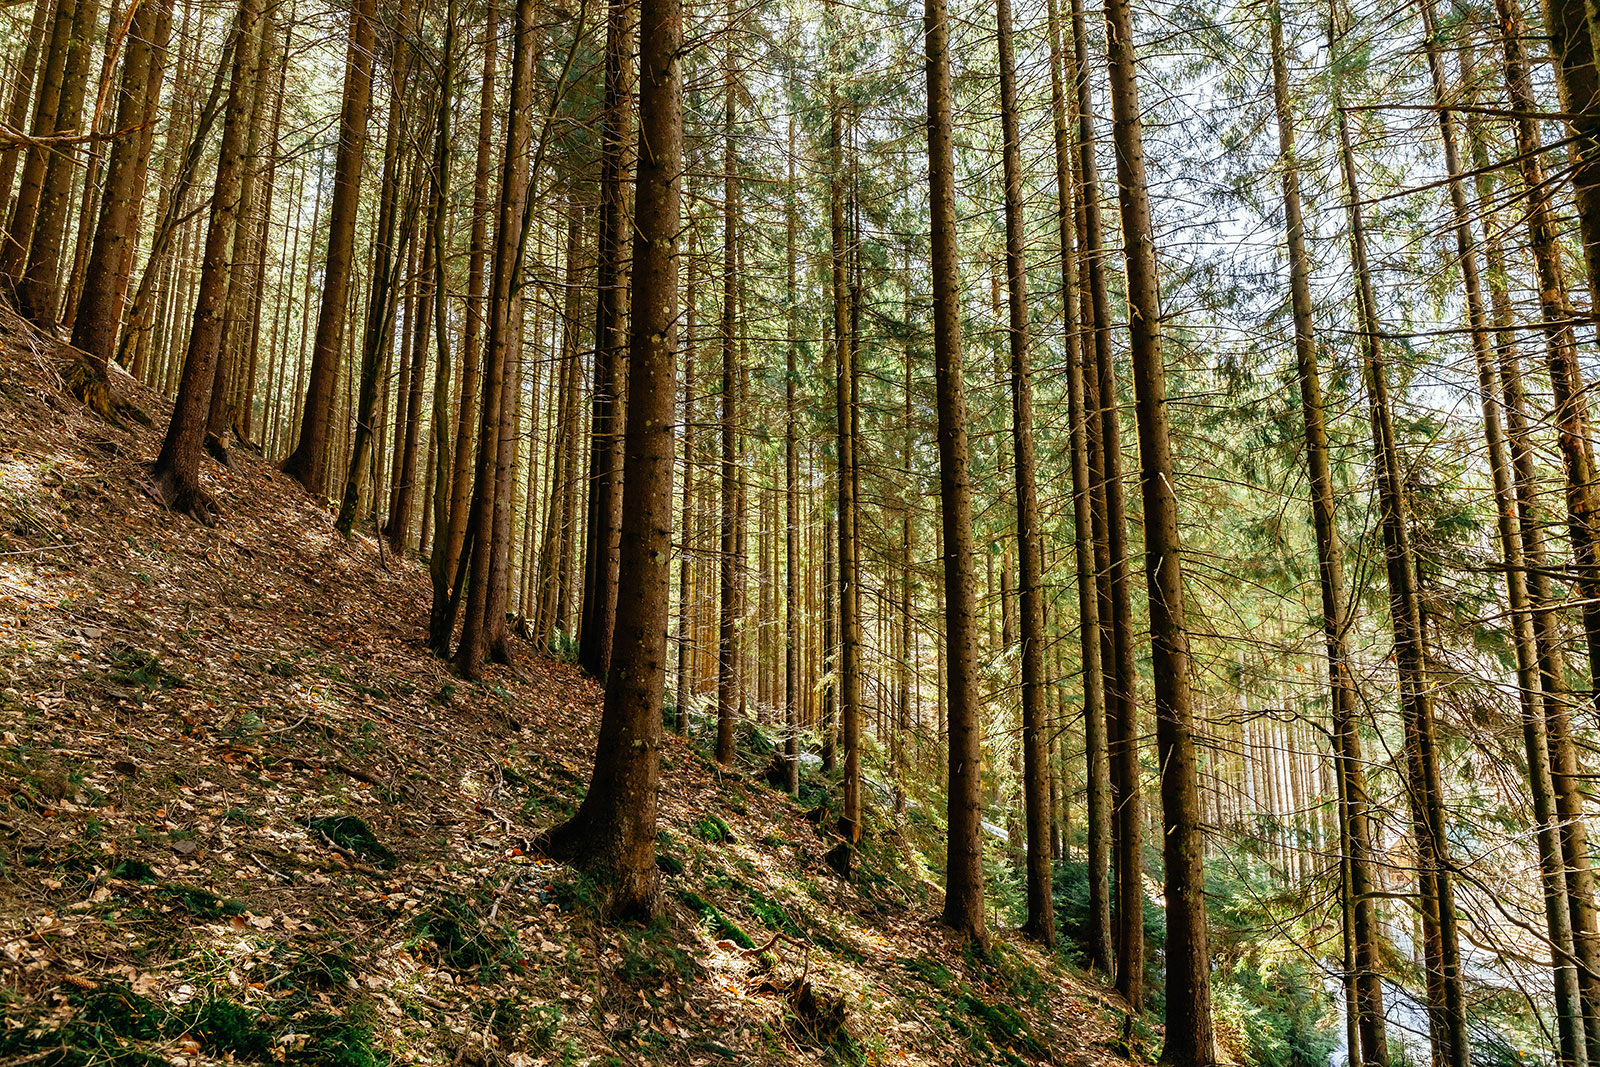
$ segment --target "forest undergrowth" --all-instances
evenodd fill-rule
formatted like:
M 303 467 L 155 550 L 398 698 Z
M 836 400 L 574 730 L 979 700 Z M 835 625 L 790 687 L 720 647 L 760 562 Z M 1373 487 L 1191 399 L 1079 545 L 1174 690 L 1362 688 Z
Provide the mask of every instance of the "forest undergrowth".
M 0 1064 L 415 1063 L 490 1064 L 1117 1063 L 1127 1051 L 1115 996 L 1066 963 L 1005 932 L 981 959 L 938 924 L 937 857 L 923 856 L 892 811 L 878 806 L 850 882 L 824 860 L 832 843 L 799 805 L 762 779 L 770 752 L 760 731 L 747 730 L 736 771 L 719 772 L 699 737 L 664 741 L 659 851 L 666 915 L 650 926 L 601 923 L 597 888 L 574 870 L 525 853 L 529 838 L 573 810 L 587 781 L 602 694 L 579 669 L 518 646 L 515 668 L 492 668 L 482 684 L 462 682 L 426 651 L 427 565 L 382 554 L 369 529 L 347 541 L 334 530 L 334 514 L 244 447 L 229 470 L 207 461 L 208 486 L 223 510 L 214 530 L 161 510 L 142 483 L 160 438 L 140 425 L 113 426 L 87 413 L 62 388 L 62 350 L 4 311 L 0 330 Z M 162 425 L 165 400 L 117 372 L 117 388 Z

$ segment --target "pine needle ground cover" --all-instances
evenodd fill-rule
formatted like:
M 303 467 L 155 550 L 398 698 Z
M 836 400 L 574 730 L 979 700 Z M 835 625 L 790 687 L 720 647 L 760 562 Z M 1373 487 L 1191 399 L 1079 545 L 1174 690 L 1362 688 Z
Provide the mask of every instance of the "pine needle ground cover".
M 331 513 L 243 448 L 229 470 L 207 463 L 208 486 L 225 512 L 215 530 L 161 511 L 140 487 L 158 438 L 86 415 L 61 389 L 59 352 L 8 317 L 0 350 L 0 1039 L 0 1063 L 177 1065 L 234 1062 L 329 1064 L 1115 1063 L 1119 1034 L 1112 997 L 1073 969 L 1007 937 L 987 961 L 964 953 L 936 921 L 939 895 L 924 859 L 881 810 L 849 883 L 823 860 L 833 842 L 760 775 L 764 754 L 751 748 L 737 774 L 717 774 L 699 740 L 665 740 L 660 855 L 666 914 L 653 925 L 607 926 L 596 915 L 598 889 L 568 868 L 527 854 L 527 840 L 577 805 L 587 774 L 601 694 L 577 669 L 519 648 L 516 666 L 464 684 L 425 651 L 426 564 L 380 555 L 370 536 L 339 537 Z M 163 401 L 124 378 L 117 384 L 154 416 Z

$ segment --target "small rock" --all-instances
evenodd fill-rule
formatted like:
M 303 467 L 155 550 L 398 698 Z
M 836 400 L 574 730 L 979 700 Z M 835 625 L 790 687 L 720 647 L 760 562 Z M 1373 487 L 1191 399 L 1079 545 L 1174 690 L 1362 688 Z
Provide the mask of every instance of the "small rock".
M 116 759 L 111 764 L 111 770 L 117 774 L 126 777 L 137 777 L 140 769 L 137 763 L 129 759 Z

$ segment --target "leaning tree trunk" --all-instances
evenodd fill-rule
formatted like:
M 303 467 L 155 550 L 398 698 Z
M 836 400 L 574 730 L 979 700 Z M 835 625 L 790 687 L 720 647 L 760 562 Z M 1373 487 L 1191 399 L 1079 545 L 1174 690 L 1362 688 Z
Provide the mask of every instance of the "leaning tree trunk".
M 1346 112 L 1336 86 L 1334 100 L 1338 117 L 1341 170 L 1345 188 L 1374 455 L 1405 742 L 1407 791 L 1417 849 L 1428 985 L 1430 1024 L 1440 1063 L 1448 1067 L 1468 1067 L 1469 1048 L 1450 862 L 1445 832 L 1442 790 L 1426 670 L 1426 654 L 1404 482 L 1395 439 L 1375 296 L 1368 259 L 1359 186 Z M 1330 48 L 1334 47 L 1335 15 L 1329 22 Z
M 946 0 L 925 0 L 925 23 L 935 364 L 942 518 L 947 657 L 946 705 L 949 741 L 946 894 L 941 921 L 982 946 L 987 944 L 980 821 L 982 804 L 980 708 L 976 691 L 976 613 L 973 566 L 972 501 L 962 349 L 959 268 L 956 225 L 949 20 Z
M 376 9 L 376 0 L 354 0 L 340 117 L 332 199 L 320 302 L 297 445 L 282 464 L 282 470 L 310 492 L 324 493 L 328 482 L 328 432 L 341 361 L 368 123 L 371 108 Z
M 1583 1006 L 1574 954 L 1573 930 L 1557 820 L 1543 701 L 1563 699 L 1558 693 L 1542 693 L 1535 627 L 1507 439 L 1500 416 L 1499 379 L 1484 302 L 1454 114 L 1448 107 L 1449 95 L 1433 0 L 1421 0 L 1424 42 L 1438 112 L 1458 255 L 1466 297 L 1470 338 L 1478 376 L 1486 447 L 1492 475 L 1499 537 L 1505 572 L 1529 782 L 1535 815 L 1536 835 L 1552 960 L 1559 1058 L 1562 1064 L 1579 1064 L 1587 1060 Z
M 1339 787 L 1341 862 L 1348 883 L 1345 887 L 1350 968 L 1344 979 L 1352 994 L 1357 1042 L 1350 1048 L 1350 1061 L 1368 1067 L 1386 1067 L 1388 1060 L 1379 953 L 1381 933 L 1372 895 L 1375 881 L 1368 815 L 1369 803 L 1357 717 L 1358 703 L 1346 640 L 1348 625 L 1342 551 L 1338 535 L 1324 403 L 1313 328 L 1313 309 L 1290 93 L 1279 7 L 1274 1 L 1270 9 L 1274 96 L 1282 170 L 1297 374 L 1300 389 L 1329 674 L 1332 733 Z
M 133 247 L 139 226 L 139 195 L 143 190 L 149 162 L 142 135 L 118 137 L 112 146 L 82 294 L 76 310 L 72 342 L 85 355 L 73 386 L 78 395 L 96 411 L 110 418 L 118 406 L 111 393 L 108 372 L 122 322 Z M 172 0 L 146 0 L 135 14 L 129 30 L 120 77 L 115 123 L 118 131 L 140 128 L 155 119 L 165 65 L 164 58 L 170 36 Z
M 187 353 L 167 433 L 152 471 L 151 485 L 158 498 L 171 510 L 184 512 L 205 523 L 213 522 L 218 510 L 215 502 L 199 485 L 199 467 L 222 331 L 233 238 L 237 227 L 247 121 L 259 52 L 254 42 L 261 0 L 241 0 L 237 15 L 232 69 L 218 158 L 215 184 Z
M 591 784 L 574 819 L 551 831 L 543 845 L 551 854 L 579 858 L 602 871 L 608 884 L 612 914 L 654 914 L 660 909 L 656 860 L 656 819 L 670 587 L 677 299 L 677 240 L 680 224 L 679 182 L 682 169 L 682 121 L 679 52 L 683 45 L 680 0 L 640 0 L 640 129 L 634 230 L 628 391 L 634 407 L 627 426 L 623 492 L 624 514 L 616 639 Z

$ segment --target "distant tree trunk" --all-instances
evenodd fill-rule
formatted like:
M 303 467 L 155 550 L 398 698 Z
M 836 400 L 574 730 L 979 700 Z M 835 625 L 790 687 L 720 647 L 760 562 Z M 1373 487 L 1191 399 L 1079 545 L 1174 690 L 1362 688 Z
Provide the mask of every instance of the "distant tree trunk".
M 949 20 L 946 0 L 926 0 L 925 9 L 934 335 L 941 493 L 948 680 L 946 694 L 949 740 L 946 894 L 941 920 L 982 947 L 987 944 L 981 833 L 981 714 L 976 691 L 976 623 L 973 584 L 972 495 L 966 427 L 967 413 L 961 350 L 959 259 L 956 238 Z
M 1054 124 L 1059 240 L 1061 251 L 1065 357 L 1068 375 L 1068 410 L 1072 460 L 1074 531 L 1084 721 L 1089 932 L 1089 965 L 1110 976 L 1114 971 L 1110 895 L 1111 809 L 1102 664 L 1100 653 L 1100 621 L 1095 567 L 1088 420 L 1095 415 L 1086 405 L 1085 372 L 1090 340 L 1080 337 L 1078 326 L 1083 294 L 1078 282 L 1076 225 L 1083 212 L 1073 172 L 1072 135 L 1069 131 L 1063 71 L 1074 64 L 1063 52 L 1057 0 L 1049 0 L 1047 10 L 1051 57 L 1051 93 Z
M 610 659 L 619 580 L 623 439 L 626 417 L 628 287 L 627 238 L 631 224 L 626 180 L 634 159 L 631 138 L 634 84 L 633 53 L 635 0 L 608 0 L 604 107 L 600 137 L 602 146 L 597 259 L 597 304 L 587 534 L 578 660 L 595 678 L 606 679 Z
M 723 235 L 721 324 L 719 338 L 721 370 L 720 469 L 720 504 L 717 702 L 716 760 L 730 766 L 734 758 L 735 722 L 738 713 L 741 678 L 738 632 L 743 609 L 738 500 L 743 472 L 738 464 L 739 372 L 734 335 L 737 305 L 737 238 L 735 224 L 737 185 L 734 131 L 735 104 L 731 53 L 733 40 L 730 27 L 723 72 L 728 82 L 724 110 Z
M 285 473 L 299 482 L 310 493 L 325 494 L 328 483 L 328 430 L 343 346 L 368 121 L 371 109 L 376 0 L 354 0 L 339 125 L 339 136 L 320 303 L 297 445 L 281 465 Z
M 1349 971 L 1345 980 L 1354 999 L 1350 1020 L 1358 1039 L 1350 1047 L 1350 1062 L 1365 1067 L 1386 1067 L 1388 1058 L 1379 955 L 1381 933 L 1372 896 L 1375 884 L 1368 816 L 1369 804 L 1357 718 L 1358 700 L 1345 637 L 1349 624 L 1323 396 L 1313 328 L 1313 310 L 1288 75 L 1279 9 L 1275 1 L 1269 10 L 1276 114 L 1283 184 L 1294 335 L 1322 603 L 1340 803 L 1341 862 L 1347 878 L 1346 895 Z
M 218 506 L 199 484 L 199 466 L 222 330 L 232 245 L 237 223 L 247 121 L 259 52 L 254 42 L 261 0 L 242 0 L 237 12 L 234 55 L 203 261 L 186 357 L 169 427 L 152 472 L 151 485 L 158 499 L 170 510 L 183 512 L 208 525 L 215 519 Z
M 448 529 L 453 470 L 451 430 L 451 343 L 447 299 L 447 254 L 445 217 L 450 196 L 452 162 L 452 116 L 455 103 L 457 0 L 446 0 L 439 72 L 434 157 L 430 183 L 428 238 L 433 249 L 433 317 L 436 365 L 431 426 L 433 543 L 427 548 L 434 612 L 442 600 L 449 601 L 453 567 L 444 542 Z M 430 615 L 430 639 L 432 634 L 432 611 Z
M 57 324 L 61 301 L 61 262 L 80 150 L 71 144 L 52 146 L 38 202 L 38 208 L 30 239 L 25 270 L 17 286 L 18 311 L 41 328 L 53 329 Z M 79 133 L 82 114 L 92 37 L 100 9 L 99 0 L 77 0 L 54 125 L 57 131 Z
M 390 63 L 392 81 L 383 152 L 384 163 L 380 181 L 371 281 L 369 286 L 356 405 L 354 436 L 336 528 L 348 538 L 356 520 L 362 494 L 371 479 L 373 514 L 378 512 L 380 489 L 377 483 L 383 448 L 382 433 L 383 406 L 379 401 L 379 385 L 387 376 L 385 368 L 391 354 L 406 257 L 414 227 L 419 183 L 414 172 L 402 203 L 403 165 L 401 150 L 410 102 L 408 83 L 409 47 L 398 33 L 390 37 L 396 51 Z M 402 367 L 398 410 L 405 410 L 408 367 Z M 410 2 L 403 0 L 398 16 L 403 20 L 409 18 Z M 402 210 L 406 214 L 403 223 L 398 216 Z
M 1210 991 L 1200 805 L 1177 503 L 1167 407 L 1158 274 L 1143 151 L 1131 9 L 1128 0 L 1108 0 L 1105 7 L 1114 139 L 1127 276 L 1131 352 L 1141 464 L 1141 481 L 1162 813 L 1167 935 L 1165 954 L 1166 1044 L 1161 1058 L 1175 1067 L 1199 1067 L 1217 1062 Z
M 1110 342 L 1112 323 L 1099 204 L 1099 181 L 1086 21 L 1082 0 L 1072 0 L 1073 60 L 1077 102 L 1080 202 L 1084 217 L 1083 255 L 1087 266 L 1090 320 L 1095 352 L 1095 372 L 1085 379 L 1086 407 L 1091 413 L 1091 481 L 1095 486 L 1096 572 L 1099 577 L 1099 615 L 1102 628 L 1101 660 L 1106 689 L 1109 774 L 1113 812 L 1113 859 L 1116 876 L 1116 986 L 1133 1011 L 1143 1010 L 1144 975 L 1142 822 L 1143 810 L 1138 753 L 1137 669 L 1135 661 L 1120 436 L 1120 404 Z
M 112 417 L 116 404 L 110 392 L 108 371 L 123 318 L 132 248 L 138 235 L 140 194 L 143 189 L 150 159 L 142 136 L 118 138 L 112 145 L 99 212 L 85 276 L 85 286 L 76 311 L 72 343 L 86 355 L 74 387 L 80 397 L 102 416 Z M 164 57 L 170 37 L 172 8 L 170 0 L 145 0 L 136 12 L 129 31 L 119 83 L 116 129 L 140 127 L 156 117 L 165 64 Z
M 1594 40 L 1600 36 L 1600 11 L 1583 0 L 1543 0 L 1544 30 L 1548 33 L 1559 100 L 1573 142 L 1570 147 L 1571 179 L 1592 304 L 1600 304 L 1600 78 L 1596 70 Z M 1523 40 L 1509 41 L 1510 34 L 1527 32 L 1519 3 L 1511 3 L 1500 9 L 1503 46 L 1509 51 L 1525 52 Z M 1591 323 L 1600 312 L 1600 306 L 1589 307 Z M 1519 30 L 1503 21 L 1510 14 Z
M 53 153 L 45 143 L 29 144 L 25 152 L 20 184 L 12 210 L 4 244 L 0 249 L 0 278 L 13 293 L 17 293 L 25 266 L 47 172 Z M 69 53 L 72 49 L 74 26 L 79 0 L 54 0 L 44 66 L 39 76 L 38 91 L 29 132 L 35 139 L 58 132 L 58 117 Z M 80 0 L 85 7 L 93 6 L 93 0 Z
M 581 340 L 582 280 L 581 256 L 585 212 L 582 203 L 574 191 L 569 191 L 565 256 L 566 284 L 562 322 L 561 351 L 557 372 L 560 379 L 558 403 L 553 430 L 550 487 L 543 544 L 540 555 L 535 631 L 537 642 L 548 647 L 556 622 L 562 569 L 561 558 L 566 525 L 570 517 L 564 514 L 564 504 L 568 495 L 566 455 L 572 450 L 577 402 L 576 371 Z
M 1026 273 L 1022 168 L 1010 0 L 997 0 L 997 45 L 999 69 L 1004 184 L 1010 359 L 1018 552 L 1020 568 L 1019 635 L 1021 645 L 1022 769 L 1027 847 L 1027 918 L 1023 930 L 1049 947 L 1056 943 L 1049 832 L 1050 820 L 1048 751 L 1044 683 L 1043 559 L 1035 473 L 1030 334 Z
M 675 390 L 677 241 L 680 224 L 679 182 L 683 164 L 680 65 L 682 26 L 679 0 L 640 0 L 640 124 L 636 210 L 634 230 L 628 391 L 634 405 L 627 425 L 622 550 L 615 645 L 591 784 L 575 817 L 550 833 L 545 846 L 552 854 L 579 858 L 600 869 L 609 885 L 612 915 L 656 914 L 660 908 L 656 862 L 656 814 L 669 610 Z
M 11 97 L 6 114 L 6 125 L 15 130 L 22 130 L 27 120 L 39 66 L 40 52 L 45 43 L 46 34 L 50 31 L 58 0 L 36 0 L 27 39 L 17 77 L 11 88 Z M 0 225 L 5 224 L 9 215 L 12 188 L 15 181 L 17 164 L 23 145 L 13 145 L 0 150 Z
M 1543 699 L 1562 699 L 1556 694 L 1542 694 L 1535 630 L 1510 457 L 1500 414 L 1499 381 L 1478 266 L 1478 256 L 1457 139 L 1455 114 L 1445 106 L 1450 97 L 1432 0 L 1422 0 L 1424 42 L 1436 100 L 1449 185 L 1457 249 L 1465 289 L 1473 353 L 1478 372 L 1486 447 L 1494 486 L 1499 535 L 1505 571 L 1530 791 L 1532 795 L 1547 927 L 1551 946 L 1560 1063 L 1586 1063 L 1585 1023 L 1575 959 L 1567 887 L 1557 823 Z
M 496 485 L 503 420 L 515 411 L 515 403 L 506 404 L 507 365 L 511 357 L 512 312 L 516 298 L 513 283 L 520 262 L 530 174 L 536 8 L 534 0 L 516 0 L 514 47 L 505 148 L 502 158 L 497 231 L 488 314 L 482 409 L 470 519 L 473 535 L 462 633 L 453 662 L 456 669 L 466 679 L 479 679 L 489 646 L 490 581 L 495 515 L 500 488 Z
M 430 615 L 430 648 L 441 657 L 448 654 L 459 600 L 455 594 L 470 515 L 474 467 L 473 431 L 483 364 L 482 339 L 485 301 L 484 280 L 488 249 L 488 223 L 493 152 L 498 14 L 491 0 L 485 14 L 484 59 L 481 81 L 469 248 L 467 291 L 462 340 L 463 370 L 456 415 L 448 525 L 441 529 L 444 582 L 435 586 Z
M 683 268 L 686 275 L 686 292 L 684 322 L 684 420 L 683 425 L 684 465 L 679 536 L 682 542 L 679 570 L 679 601 L 680 607 L 674 731 L 686 736 L 690 728 L 688 704 L 693 691 L 694 658 L 698 650 L 694 632 L 696 615 L 695 521 L 694 517 L 697 453 L 697 377 L 692 339 L 694 328 L 696 297 L 696 273 L 692 246 Z
M 1355 272 L 1376 473 L 1405 740 L 1407 788 L 1417 849 L 1431 1028 L 1439 1062 L 1449 1067 L 1467 1067 L 1470 1053 L 1456 929 L 1456 915 L 1430 696 L 1415 562 L 1382 351 L 1376 302 L 1367 255 L 1359 186 L 1346 115 L 1336 87 L 1334 101 L 1338 116 L 1341 160 Z M 1334 45 L 1336 14 L 1329 22 L 1330 48 Z

